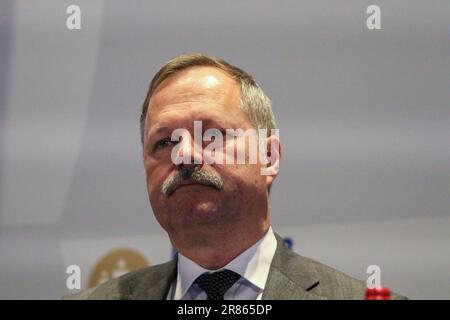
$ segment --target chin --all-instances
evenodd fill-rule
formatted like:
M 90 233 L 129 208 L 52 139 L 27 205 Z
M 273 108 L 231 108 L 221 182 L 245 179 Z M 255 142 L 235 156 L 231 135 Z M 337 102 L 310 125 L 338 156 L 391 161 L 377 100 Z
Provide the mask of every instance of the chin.
M 183 224 L 188 225 L 210 223 L 216 221 L 220 218 L 223 213 L 219 209 L 216 202 L 212 201 L 192 201 L 188 203 L 180 206 L 177 215 L 183 222 Z
M 194 196 L 186 198 L 180 201 L 178 201 L 175 207 L 182 211 L 188 212 L 192 212 L 192 214 L 199 213 L 208 214 L 213 214 L 219 211 L 218 204 L 218 200 L 209 198 L 205 200 L 205 196 L 200 199 L 194 195 Z
M 196 211 L 200 213 L 206 213 L 214 214 L 218 212 L 217 204 L 215 202 L 209 201 L 204 201 L 206 202 L 195 203 L 193 207 L 192 207 L 194 211 Z

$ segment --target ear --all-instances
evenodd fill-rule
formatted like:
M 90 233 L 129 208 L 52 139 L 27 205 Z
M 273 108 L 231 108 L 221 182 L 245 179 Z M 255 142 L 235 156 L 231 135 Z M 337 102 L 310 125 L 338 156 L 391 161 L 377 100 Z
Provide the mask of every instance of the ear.
M 276 177 L 277 177 L 280 165 L 281 157 L 281 144 L 278 135 L 272 135 L 266 138 L 266 144 L 267 148 L 266 151 L 266 155 L 268 162 L 265 167 L 261 169 L 261 174 L 266 176 L 266 185 L 268 189 L 271 186 Z

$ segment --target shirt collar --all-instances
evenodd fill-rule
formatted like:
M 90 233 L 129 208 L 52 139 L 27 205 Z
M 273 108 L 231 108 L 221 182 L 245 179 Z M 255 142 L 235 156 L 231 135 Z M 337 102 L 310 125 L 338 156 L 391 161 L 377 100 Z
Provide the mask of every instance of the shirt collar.
M 264 236 L 253 245 L 247 249 L 221 269 L 227 269 L 236 272 L 259 289 L 263 290 L 265 286 L 273 257 L 276 251 L 277 243 L 276 239 L 271 227 L 270 227 Z M 186 293 L 197 277 L 206 272 L 218 271 L 216 270 L 209 270 L 200 266 L 193 261 L 179 253 L 178 253 L 177 276 L 174 299 L 181 299 Z

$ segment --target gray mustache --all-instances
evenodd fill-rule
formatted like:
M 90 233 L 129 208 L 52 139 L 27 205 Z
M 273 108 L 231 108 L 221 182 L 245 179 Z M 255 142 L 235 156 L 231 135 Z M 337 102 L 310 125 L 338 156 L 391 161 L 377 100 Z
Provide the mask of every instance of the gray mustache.
M 202 169 L 197 165 L 192 166 L 184 166 L 177 172 L 173 175 L 166 179 L 162 185 L 161 190 L 164 195 L 169 196 L 176 190 L 180 183 L 187 180 L 208 186 L 213 187 L 220 191 L 223 187 L 223 181 L 217 173 L 208 171 Z

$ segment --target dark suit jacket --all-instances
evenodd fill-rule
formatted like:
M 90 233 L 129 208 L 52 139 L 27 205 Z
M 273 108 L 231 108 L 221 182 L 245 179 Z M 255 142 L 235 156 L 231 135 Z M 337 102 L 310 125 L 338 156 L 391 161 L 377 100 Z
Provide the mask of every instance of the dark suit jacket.
M 365 295 L 366 284 L 332 268 L 297 254 L 285 247 L 280 237 L 277 234 L 277 248 L 270 269 L 266 285 L 261 299 L 268 300 L 272 299 L 276 300 L 347 299 L 363 299 Z M 64 297 L 64 299 L 149 299 L 157 300 L 166 299 L 169 289 L 177 274 L 177 259 L 165 263 L 134 271 L 90 289 L 85 290 L 77 294 Z M 405 299 L 407 298 L 394 294 L 391 299 Z

